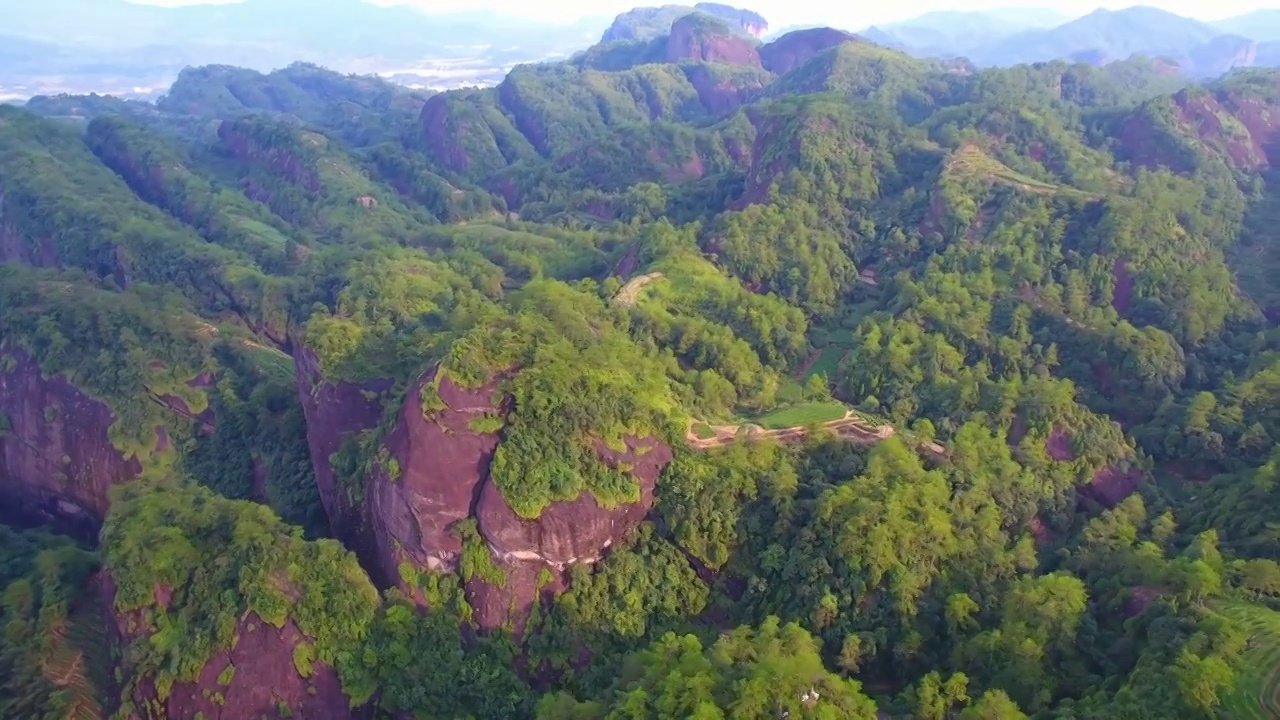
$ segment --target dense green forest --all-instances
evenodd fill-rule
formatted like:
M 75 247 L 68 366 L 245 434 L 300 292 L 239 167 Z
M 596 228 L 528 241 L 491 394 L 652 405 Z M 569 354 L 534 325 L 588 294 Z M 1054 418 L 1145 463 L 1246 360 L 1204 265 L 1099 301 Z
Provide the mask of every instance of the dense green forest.
M 807 49 L 780 75 L 749 58 L 731 63 L 657 55 L 649 37 L 606 44 L 566 63 L 517 67 L 499 87 L 432 95 L 301 65 L 267 75 L 223 67 L 189 69 L 155 106 L 100 98 L 45 98 L 0 110 L 0 494 L 17 509 L 0 530 L 0 717 L 28 720 L 261 717 L 454 719 L 793 718 L 1051 720 L 1280 718 L 1280 150 L 1280 74 L 1245 70 L 1190 89 L 1145 59 L 1094 67 L 1060 62 L 980 71 L 917 60 L 854 37 Z M 252 653 L 272 669 L 275 696 L 256 697 Z M 102 529 L 97 539 L 59 535 L 72 516 Z

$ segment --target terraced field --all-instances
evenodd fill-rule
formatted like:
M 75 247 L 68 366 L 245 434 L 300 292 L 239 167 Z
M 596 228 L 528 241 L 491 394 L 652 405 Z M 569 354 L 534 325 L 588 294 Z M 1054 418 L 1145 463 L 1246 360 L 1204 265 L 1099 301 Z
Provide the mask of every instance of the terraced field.
M 1220 606 L 1220 612 L 1242 624 L 1250 634 L 1249 646 L 1244 659 L 1243 668 L 1236 689 L 1223 700 L 1222 715 L 1229 720 L 1280 720 L 1280 613 L 1261 606 L 1244 603 L 1233 603 Z
M 945 171 L 949 174 L 966 177 L 976 177 L 1016 187 L 1028 192 L 1042 194 L 1063 194 L 1081 196 L 1089 195 L 1077 189 L 1049 183 L 1033 178 L 1010 168 L 975 145 L 967 144 L 956 149 L 947 160 Z

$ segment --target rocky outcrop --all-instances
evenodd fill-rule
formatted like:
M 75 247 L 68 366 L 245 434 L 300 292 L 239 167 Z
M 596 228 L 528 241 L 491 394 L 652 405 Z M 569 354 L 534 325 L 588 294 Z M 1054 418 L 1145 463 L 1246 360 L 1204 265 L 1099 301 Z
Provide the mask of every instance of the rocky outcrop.
M 341 450 L 345 437 L 377 427 L 382 411 L 380 395 L 392 386 L 391 380 L 375 380 L 359 385 L 341 381 L 330 381 L 323 377 L 317 356 L 300 342 L 296 342 L 294 360 L 297 386 L 306 422 L 308 443 L 322 503 L 329 518 L 334 534 L 363 557 L 365 507 L 339 479 L 330 459 Z
M 719 3 L 703 2 L 693 6 L 696 11 L 715 16 L 729 23 L 734 27 L 759 40 L 769 31 L 769 25 L 766 19 L 759 14 L 749 10 L 737 8 L 726 4 Z
M 598 443 L 596 450 L 603 461 L 613 467 L 628 466 L 641 487 L 640 502 L 611 509 L 602 508 L 588 492 L 569 502 L 555 503 L 547 507 L 536 520 L 523 520 L 509 507 L 495 484 L 487 483 L 481 493 L 477 514 L 480 529 L 497 558 L 504 561 L 539 561 L 559 570 L 575 563 L 597 561 L 608 547 L 623 537 L 646 516 L 653 503 L 653 495 L 658 476 L 673 457 L 670 448 L 653 439 L 626 438 L 626 451 L 616 451 Z
M 1137 467 L 1128 467 L 1124 462 L 1102 468 L 1095 473 L 1088 484 L 1081 490 L 1086 496 L 1108 508 L 1114 507 L 1138 489 L 1144 478 L 1143 474 Z
M 655 39 L 669 33 L 674 23 L 679 19 L 694 13 L 699 13 L 719 19 L 732 28 L 735 34 L 760 39 L 766 34 L 770 26 L 764 17 L 754 12 L 719 3 L 700 3 L 694 6 L 674 5 L 636 8 L 617 16 L 601 38 L 601 43 L 644 41 Z
M 262 164 L 274 174 L 283 177 L 313 193 L 318 191 L 320 186 L 320 178 L 315 168 L 288 147 L 272 147 L 260 142 L 255 135 L 251 121 L 243 120 L 224 120 L 219 125 L 217 132 L 218 137 L 233 156 L 242 161 Z
M 298 378 L 318 480 L 335 528 L 383 584 L 395 584 L 422 603 L 426 600 L 415 584 L 424 572 L 458 572 L 464 547 L 457 523 L 474 518 L 479 536 L 504 580 L 473 576 L 465 587 L 479 627 L 521 626 L 540 595 L 561 591 L 569 565 L 595 562 L 613 545 L 622 541 L 652 508 L 657 477 L 673 457 L 670 448 L 656 439 L 629 437 L 618 450 L 599 442 L 595 448 L 600 459 L 614 468 L 628 467 L 640 486 L 639 502 L 604 509 L 587 492 L 570 502 L 552 503 L 533 521 L 518 516 L 489 478 L 489 465 L 501 441 L 501 421 L 513 409 L 500 390 L 501 376 L 478 388 L 465 388 L 434 368 L 412 384 L 392 426 L 381 437 L 373 470 L 364 480 L 364 507 L 353 507 L 326 460 L 342 443 L 345 436 L 373 427 L 382 413 L 369 388 L 323 380 L 313 354 L 305 350 L 299 353 Z
M 856 40 L 856 36 L 840 30 L 825 27 L 799 30 L 786 34 L 761 48 L 759 52 L 762 64 L 765 69 L 777 75 L 783 75 L 805 64 L 824 51 L 843 43 Z
M 679 19 L 672 24 L 666 47 L 665 62 L 676 63 L 688 60 L 739 65 L 760 65 L 760 57 L 755 42 L 734 33 L 722 22 L 703 14 L 692 14 Z
M 134 677 L 125 652 L 119 670 L 134 710 L 125 716 L 130 720 L 251 720 L 292 717 L 313 720 L 354 720 L 363 714 L 352 710 L 334 668 L 313 661 L 309 677 L 301 677 L 294 661 L 295 648 L 310 641 L 291 619 L 278 628 L 251 612 L 237 624 L 235 644 L 228 650 L 217 651 L 201 670 L 195 681 L 175 683 L 162 700 L 154 678 Z M 144 641 L 149 632 L 146 611 L 116 613 L 114 583 L 106 572 L 101 579 L 108 623 L 108 641 L 121 650 L 136 641 Z M 156 588 L 156 603 L 166 605 L 172 600 L 166 588 Z
M 727 115 L 753 98 L 766 86 L 768 79 L 767 74 L 758 70 L 753 73 L 749 71 L 739 74 L 727 76 L 708 64 L 693 64 L 683 67 L 686 77 L 697 92 L 699 101 L 704 108 L 714 115 L 721 116 Z
M 51 236 L 33 240 L 22 233 L 7 216 L 5 209 L 6 195 L 2 178 L 0 178 L 0 262 L 14 262 L 39 267 L 56 267 L 58 263 L 56 246 Z
M 1196 168 L 1195 153 L 1205 151 L 1219 155 L 1235 168 L 1252 171 L 1280 167 L 1280 101 L 1280 76 L 1276 76 L 1269 100 L 1255 92 L 1243 93 L 1224 88 L 1211 92 L 1200 90 L 1184 90 L 1171 97 L 1174 125 L 1170 127 L 1155 118 L 1153 108 L 1145 108 L 1130 116 L 1121 126 L 1118 136 L 1131 161 L 1150 168 L 1162 166 L 1183 172 Z
M 143 468 L 136 458 L 127 458 L 113 446 L 108 434 L 114 419 L 112 411 L 61 376 L 45 377 L 36 361 L 23 349 L 0 345 L 0 485 L 7 511 L 84 536 L 95 536 L 108 508 L 110 487 L 135 478 Z
M 497 382 L 474 389 L 462 389 L 445 376 L 437 378 L 434 369 L 411 387 L 396 424 L 383 441 L 387 456 L 367 487 L 373 531 L 382 572 L 388 577 L 397 577 L 399 564 L 406 561 L 432 571 L 454 571 L 462 548 L 460 540 L 449 531 L 452 525 L 472 515 L 500 437 L 495 433 L 478 431 L 471 426 L 477 419 L 500 414 L 503 408 L 494 403 Z M 445 408 L 426 415 L 419 399 L 424 385 L 436 393 Z
M 612 545 L 623 540 L 647 515 L 653 504 L 657 478 L 672 458 L 672 449 L 655 439 L 627 437 L 624 450 L 615 450 L 597 442 L 596 454 L 611 467 L 628 467 L 640 486 L 640 501 L 605 509 L 587 492 L 572 501 L 555 503 L 545 508 L 536 520 L 524 520 L 511 509 L 494 483 L 484 483 L 475 512 L 480 530 L 504 579 L 500 586 L 478 576 L 467 582 L 466 591 L 478 626 L 488 628 L 510 625 L 519 638 L 535 603 L 543 601 L 566 589 L 567 569 L 574 564 L 598 562 Z

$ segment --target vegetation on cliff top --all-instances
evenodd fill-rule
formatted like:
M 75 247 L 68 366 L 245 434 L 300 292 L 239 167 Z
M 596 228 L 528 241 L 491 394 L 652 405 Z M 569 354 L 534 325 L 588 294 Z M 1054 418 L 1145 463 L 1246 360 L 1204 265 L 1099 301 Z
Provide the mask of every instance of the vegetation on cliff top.
M 268 508 L 249 502 L 228 500 L 196 485 L 177 480 L 160 483 L 123 485 L 114 495 L 111 513 L 103 528 L 104 568 L 115 584 L 114 607 L 129 637 L 124 659 L 138 678 L 152 678 L 160 700 L 166 698 L 176 683 L 194 681 L 214 653 L 234 647 L 244 622 L 264 621 L 278 628 L 292 620 L 313 648 L 313 660 L 336 668 L 354 705 L 364 703 L 372 693 L 358 648 L 378 607 L 378 594 L 352 555 L 333 540 L 305 541 L 298 530 L 281 522 Z
M 293 378 L 278 350 L 314 353 L 329 382 L 391 381 L 383 409 L 390 423 L 404 401 L 439 413 L 440 396 L 403 397 L 425 371 L 472 389 L 495 381 L 511 399 L 488 476 L 521 517 L 589 491 L 604 506 L 637 499 L 629 469 L 599 460 L 631 435 L 662 435 L 678 455 L 658 480 L 656 514 L 594 567 L 573 566 L 558 600 L 536 603 L 522 638 L 499 630 L 471 644 L 460 577 L 405 567 L 405 584 L 433 601 L 426 613 L 395 594 L 380 602 L 352 558 L 331 542 L 310 543 L 262 508 L 180 483 L 122 489 L 102 539 L 120 610 L 150 639 L 132 642 L 128 659 L 165 689 L 197 672 L 249 611 L 275 623 L 291 617 L 315 644 L 297 660 L 335 665 L 353 699 L 379 696 L 387 712 L 529 718 L 753 712 L 779 703 L 796 713 L 977 718 L 1212 717 L 1255 710 L 1276 676 L 1251 669 L 1271 639 L 1249 646 L 1280 594 L 1275 512 L 1280 356 L 1264 274 L 1277 248 L 1265 222 L 1275 198 L 1253 142 L 1273 130 L 1280 77 L 1253 72 L 1173 97 L 1153 64 L 1134 61 L 1093 68 L 1062 63 L 963 73 L 854 41 L 817 54 L 785 77 L 695 64 L 638 66 L 609 48 L 567 64 L 519 68 L 498 88 L 442 94 L 392 133 L 401 98 L 375 98 L 364 84 L 302 69 L 269 80 L 219 71 L 189 73 L 170 110 L 223 113 L 178 121 L 172 112 L 93 121 L 84 135 L 16 109 L 0 111 L 0 254 L 7 261 L 67 268 L 61 272 L 0 268 L 0 326 L 7 340 L 111 406 L 121 449 L 148 449 L 161 426 L 184 469 L 227 496 L 271 498 L 291 522 L 318 522 Z M 889 418 L 899 435 L 868 449 L 825 437 L 695 454 L 677 442 L 692 418 L 711 422 L 838 407 Z M 480 524 L 467 526 L 463 574 L 514 593 L 521 576 L 490 556 Z M 337 113 L 293 91 L 324 79 L 366 110 Z M 343 464 L 360 483 L 376 465 L 379 442 L 348 440 Z M 194 423 L 154 401 L 165 392 L 214 415 Z M 246 108 L 272 104 L 270 117 L 246 115 L 228 103 L 226 88 L 248 89 Z M 905 429 L 944 448 L 921 458 L 902 437 Z M 544 700 L 512 670 L 519 655 Z M 1209 108 L 1217 120 L 1192 127 L 1186 118 Z

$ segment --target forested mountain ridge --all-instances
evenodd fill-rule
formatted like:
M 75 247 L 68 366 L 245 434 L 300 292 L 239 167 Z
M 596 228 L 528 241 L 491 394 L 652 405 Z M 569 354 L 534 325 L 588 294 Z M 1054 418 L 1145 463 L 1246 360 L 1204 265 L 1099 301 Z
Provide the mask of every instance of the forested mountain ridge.
M 62 97 L 0 114 L 0 491 L 21 520 L 100 538 L 95 552 L 31 531 L 4 532 L 0 715 L 20 717 L 226 718 L 407 716 L 476 718 L 735 717 L 1103 718 L 1248 717 L 1274 712 L 1277 568 L 1275 266 L 1280 74 L 1252 71 L 1190 88 L 1143 59 L 1098 68 L 1057 63 L 993 70 L 921 61 L 833 30 L 804 30 L 760 47 L 702 17 L 653 39 L 603 46 L 565 63 L 518 67 L 499 87 L 415 97 L 309 66 L 267 76 L 224 68 L 193 70 L 156 106 Z M 883 431 L 843 437 L 816 428 L 840 417 Z M 708 450 L 695 441 L 728 432 L 742 439 Z M 787 442 L 752 440 L 788 427 Z

